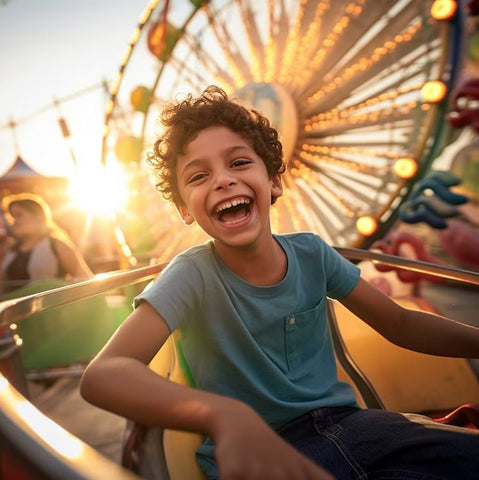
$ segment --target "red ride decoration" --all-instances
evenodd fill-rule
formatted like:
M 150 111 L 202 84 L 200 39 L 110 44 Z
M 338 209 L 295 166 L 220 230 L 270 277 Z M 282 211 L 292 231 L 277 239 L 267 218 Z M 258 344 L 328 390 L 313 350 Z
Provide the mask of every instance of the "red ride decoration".
M 398 256 L 406 256 L 401 254 L 401 246 L 406 245 L 412 247 L 416 259 L 422 261 L 438 264 L 444 264 L 444 262 L 428 253 L 422 240 L 418 237 L 406 232 L 393 232 L 384 240 L 374 242 L 371 248 L 380 249 L 383 253 Z M 406 283 L 413 283 L 423 279 L 438 283 L 443 282 L 444 279 L 421 273 L 407 270 L 403 270 L 393 266 L 383 265 L 376 264 L 376 269 L 381 272 L 394 271 L 400 280 Z
M 474 78 L 465 81 L 453 92 L 451 102 L 451 111 L 448 117 L 448 121 L 453 127 L 458 128 L 470 125 L 479 134 L 479 78 Z
M 461 221 L 455 220 L 448 221 L 448 227 L 440 232 L 439 236 L 443 249 L 457 262 L 469 268 L 475 269 L 479 269 L 479 230 L 477 227 Z

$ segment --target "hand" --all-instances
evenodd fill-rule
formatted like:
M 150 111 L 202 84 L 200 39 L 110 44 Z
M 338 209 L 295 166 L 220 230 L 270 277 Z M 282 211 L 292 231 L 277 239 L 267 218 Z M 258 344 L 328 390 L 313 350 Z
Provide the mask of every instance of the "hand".
M 312 480 L 332 480 L 333 476 L 321 468 L 285 441 L 278 435 L 252 410 L 242 405 L 241 412 L 237 412 L 222 420 L 220 429 L 215 437 L 216 449 L 216 459 L 221 480 Z

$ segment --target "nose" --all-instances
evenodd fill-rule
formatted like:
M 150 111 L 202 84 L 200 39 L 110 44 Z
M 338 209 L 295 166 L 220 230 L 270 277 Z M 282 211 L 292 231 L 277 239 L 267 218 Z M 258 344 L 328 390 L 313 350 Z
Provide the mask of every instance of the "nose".
M 214 185 L 215 189 L 222 189 L 227 188 L 235 184 L 236 182 L 235 178 L 230 170 L 226 168 L 222 168 L 215 172 Z

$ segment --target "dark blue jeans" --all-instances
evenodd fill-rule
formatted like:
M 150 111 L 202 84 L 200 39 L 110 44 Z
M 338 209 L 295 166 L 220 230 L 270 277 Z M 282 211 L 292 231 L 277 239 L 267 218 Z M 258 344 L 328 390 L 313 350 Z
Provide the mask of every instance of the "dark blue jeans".
M 330 472 L 339 480 L 355 479 L 436 480 L 468 480 L 479 479 L 479 435 L 476 431 L 442 425 L 419 415 L 408 416 L 396 413 L 370 409 L 360 409 L 352 407 L 318 408 L 279 428 L 278 432 L 282 437 L 308 457 Z

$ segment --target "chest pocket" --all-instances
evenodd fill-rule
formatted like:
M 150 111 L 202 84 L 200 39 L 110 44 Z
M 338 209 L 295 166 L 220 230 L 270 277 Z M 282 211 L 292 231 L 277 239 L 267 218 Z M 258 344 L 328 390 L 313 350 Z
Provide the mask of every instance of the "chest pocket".
M 308 371 L 312 368 L 320 368 L 319 362 L 324 355 L 324 348 L 330 348 L 329 335 L 329 331 L 325 314 L 326 298 L 323 298 L 316 306 L 309 310 L 293 314 L 285 318 L 284 323 L 286 357 L 288 368 L 290 375 L 294 376 Z

